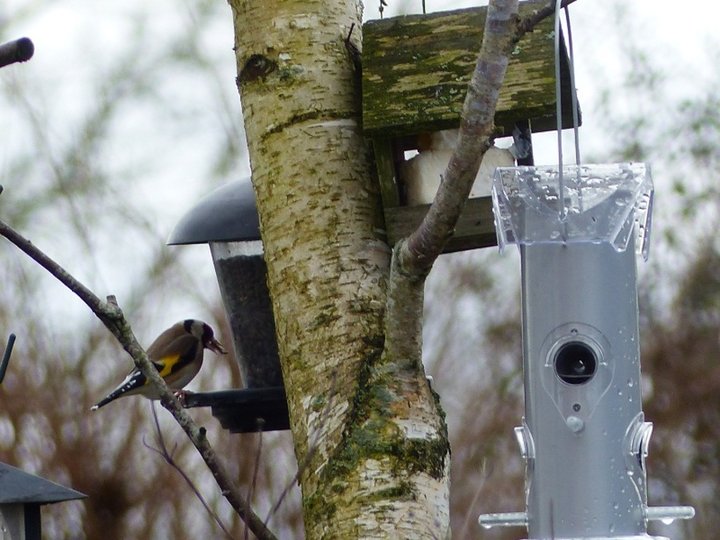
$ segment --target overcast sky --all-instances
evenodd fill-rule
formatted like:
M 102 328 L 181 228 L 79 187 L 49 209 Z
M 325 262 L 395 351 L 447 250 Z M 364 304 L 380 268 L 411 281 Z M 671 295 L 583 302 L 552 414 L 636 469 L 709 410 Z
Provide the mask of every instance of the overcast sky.
M 221 1 L 213 7 L 220 13 L 201 37 L 202 51 L 217 75 L 215 82 L 204 74 L 154 69 L 148 72 L 149 83 L 168 108 L 163 112 L 138 102 L 119 117 L 103 158 L 106 171 L 137 179 L 129 196 L 135 196 L 145 217 L 157 227 L 158 239 L 166 238 L 177 220 L 192 206 L 197 197 L 207 190 L 207 165 L 218 142 L 228 135 L 223 126 L 229 114 L 239 125 L 241 108 L 234 83 L 236 73 L 230 6 Z M 138 63 L 149 63 L 169 35 L 183 35 L 192 24 L 198 4 L 190 0 L 156 0 L 152 2 L 71 0 L 40 2 L 33 0 L 5 0 L 0 6 L 0 41 L 27 35 L 36 43 L 36 56 L 28 63 L 5 68 L 0 74 L 0 81 L 17 78 L 27 84 L 27 99 L 41 111 L 51 140 L 59 144 L 73 136 L 72 128 L 92 104 L 104 73 L 111 71 L 120 51 L 135 39 L 139 16 L 148 46 L 137 55 Z M 577 85 L 583 113 L 581 136 L 583 155 L 602 155 L 606 145 L 603 123 L 595 108 L 600 93 L 628 75 L 628 64 L 621 62 L 620 47 L 629 40 L 646 49 L 650 58 L 672 74 L 672 92 L 676 97 L 691 96 L 696 88 L 713 79 L 715 67 L 717 3 L 706 0 L 692 2 L 692 12 L 666 0 L 577 0 L 571 9 L 576 56 Z M 0 102 L 0 122 L 6 135 L 0 148 L 0 179 L 11 161 L 11 154 L 28 146 L 28 139 L 21 136 L 28 122 Z M 557 162 L 554 134 L 534 137 L 536 164 L 552 164 Z M 122 278 L 126 269 L 112 265 L 88 276 L 96 284 L 109 289 Z M 421 12 L 421 0 L 387 0 L 386 18 L 399 11 Z M 425 0 L 429 12 L 473 6 L 479 2 Z M 2 178 L 6 188 L 3 200 L 8 202 L 26 179 Z M 201 270 L 213 276 L 206 246 L 177 249 L 195 251 L 204 262 Z M 248 161 L 242 161 L 227 177 L 214 180 L 220 183 L 248 175 Z M 379 0 L 368 0 L 365 5 L 365 19 L 378 18 Z M 216 108 L 218 92 L 222 93 L 226 108 Z M 567 135 L 565 156 L 571 156 L 571 138 Z M 617 96 L 617 113 L 622 111 L 624 95 Z M 112 245 L 108 254 L 98 253 L 98 258 L 112 260 Z M 624 18 L 618 22 L 616 14 L 619 7 L 624 7 Z M 188 116 L 173 126 L 169 123 L 184 115 Z

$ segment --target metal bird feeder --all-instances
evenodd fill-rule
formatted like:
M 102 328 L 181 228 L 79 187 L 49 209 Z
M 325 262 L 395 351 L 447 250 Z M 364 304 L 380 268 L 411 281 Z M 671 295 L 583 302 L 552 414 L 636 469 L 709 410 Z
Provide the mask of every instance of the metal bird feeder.
M 496 169 L 493 198 L 500 250 L 512 242 L 519 245 L 521 258 L 525 415 L 522 426 L 515 429 L 526 467 L 526 512 L 481 515 L 482 526 L 511 525 L 527 526 L 530 539 L 648 540 L 647 521 L 655 519 L 669 520 L 693 517 L 692 507 L 647 507 L 646 459 L 652 424 L 644 420 L 642 406 L 635 249 L 647 259 L 653 188 L 648 167 L 643 164 L 618 164 L 535 168 L 527 167 Z
M 42 534 L 40 506 L 85 498 L 85 494 L 28 473 L 4 463 L 0 463 L 0 526 L 1 538 L 9 540 L 41 540 Z
M 246 389 L 194 394 L 188 396 L 186 402 L 189 407 L 212 406 L 214 415 L 219 418 L 223 426 L 234 432 L 258 431 L 259 422 L 263 430 L 289 429 L 289 421 L 275 334 L 273 314 L 266 282 L 266 271 L 254 193 L 249 178 L 222 186 L 209 194 L 181 219 L 170 236 L 168 245 L 209 243 L 223 302 L 230 322 L 235 353 Z
M 428 210 L 430 204 L 408 205 L 405 165 L 413 152 L 420 149 L 431 133 L 459 127 L 461 110 L 477 56 L 477 46 L 481 43 L 487 6 L 423 15 L 412 15 L 369 21 L 363 25 L 362 89 L 364 134 L 372 141 L 383 204 L 388 242 L 392 245 L 415 229 Z M 495 122 L 498 137 L 512 135 L 516 126 L 526 133 L 546 131 L 556 128 L 556 108 L 553 25 L 549 19 L 522 39 L 512 54 L 496 111 Z M 496 244 L 490 195 L 470 199 L 460 217 L 454 234 L 445 247 L 446 252 L 486 247 Z M 563 48 L 561 55 L 561 83 L 564 106 L 562 112 L 563 127 L 573 127 L 573 116 L 569 97 L 571 89 L 567 55 Z M 520 2 L 520 15 L 524 15 L 546 4 L 546 0 Z M 517 163 L 521 165 L 533 165 L 532 153 Z

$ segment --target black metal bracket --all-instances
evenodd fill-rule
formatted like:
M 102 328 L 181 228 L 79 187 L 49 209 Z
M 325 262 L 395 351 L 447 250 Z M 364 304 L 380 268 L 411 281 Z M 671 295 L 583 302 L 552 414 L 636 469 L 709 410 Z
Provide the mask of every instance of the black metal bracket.
M 211 407 L 213 416 L 219 420 L 223 428 L 227 429 L 232 433 L 247 433 L 285 430 L 289 429 L 289 415 L 284 387 L 253 388 L 197 393 L 188 393 L 185 397 L 185 406 L 189 408 L 194 407 Z

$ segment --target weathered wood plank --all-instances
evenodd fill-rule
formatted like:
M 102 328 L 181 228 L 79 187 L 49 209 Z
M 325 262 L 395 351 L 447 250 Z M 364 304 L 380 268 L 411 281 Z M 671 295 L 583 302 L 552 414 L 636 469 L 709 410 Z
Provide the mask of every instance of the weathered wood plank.
M 466 90 L 480 47 L 487 6 L 425 15 L 410 15 L 372 21 L 363 24 L 363 129 L 368 136 L 393 137 L 454 127 L 458 125 Z M 555 129 L 554 33 L 552 20 L 548 19 L 520 41 L 513 53 L 499 100 L 495 122 L 501 132 L 509 135 L 516 120 L 531 120 L 533 132 Z M 561 53 L 563 76 L 563 121 L 565 127 L 572 127 L 569 75 L 565 50 Z M 546 4 L 545 0 L 530 0 L 520 4 L 521 15 Z
M 393 147 L 391 141 L 385 138 L 376 138 L 372 140 L 375 160 L 381 191 L 381 195 L 384 206 L 398 206 L 400 203 L 398 192 L 394 159 L 392 152 Z
M 468 200 L 459 218 L 454 235 L 448 242 L 443 252 L 447 253 L 457 251 L 493 246 L 497 245 L 491 197 L 482 197 Z M 420 223 L 431 205 L 421 205 L 410 207 L 399 207 L 385 208 L 385 219 L 389 245 L 394 245 L 401 239 L 412 233 Z

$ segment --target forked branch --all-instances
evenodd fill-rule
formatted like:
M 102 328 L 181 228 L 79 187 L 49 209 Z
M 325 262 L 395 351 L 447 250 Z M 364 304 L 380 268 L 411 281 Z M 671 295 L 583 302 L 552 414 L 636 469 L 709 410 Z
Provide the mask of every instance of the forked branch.
M 472 185 L 485 152 L 492 144 L 495 111 L 511 53 L 519 40 L 555 11 L 555 1 L 521 18 L 518 14 L 518 0 L 490 0 L 481 48 L 469 85 L 461 116 L 458 144 L 442 177 L 443 181 L 440 185 L 434 201 L 418 228 L 407 238 L 401 242 L 395 252 L 399 259 L 398 267 L 402 273 L 414 279 L 423 280 L 453 233 L 463 207 L 469 195 Z M 562 0 L 562 8 L 576 0 Z

